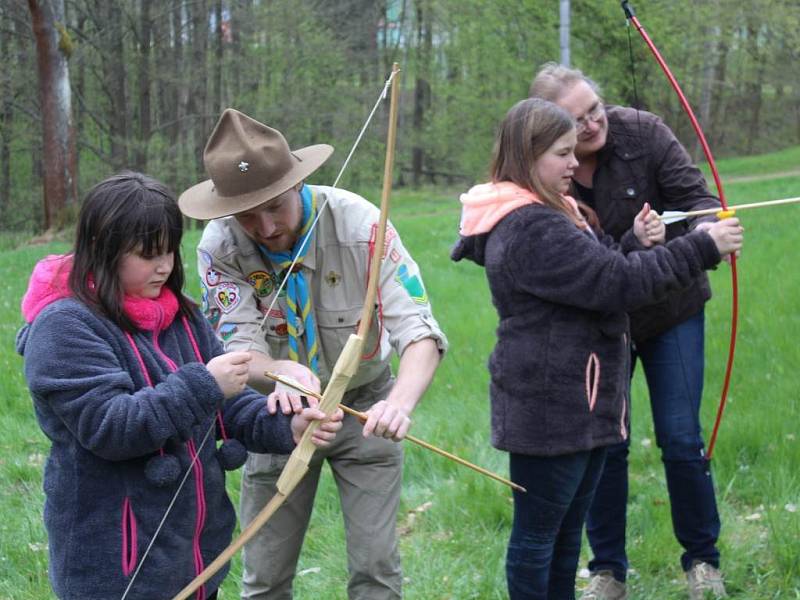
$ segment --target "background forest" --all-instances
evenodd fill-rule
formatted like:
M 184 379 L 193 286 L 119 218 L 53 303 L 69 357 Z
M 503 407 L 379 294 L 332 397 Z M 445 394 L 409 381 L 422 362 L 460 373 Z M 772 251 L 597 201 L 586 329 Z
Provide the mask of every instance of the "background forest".
M 68 223 L 76 202 L 91 184 L 122 168 L 143 170 L 171 185 L 178 192 L 203 178 L 202 148 L 222 108 L 232 106 L 282 130 L 294 146 L 326 142 L 338 148 L 335 157 L 316 179 L 330 184 L 395 60 L 403 70 L 396 185 L 466 185 L 483 177 L 496 125 L 510 104 L 525 96 L 533 72 L 542 62 L 559 59 L 557 0 L 148 0 L 0 0 L 0 230 L 28 234 Z M 660 2 L 640 0 L 633 6 L 687 92 L 718 156 L 767 152 L 800 143 L 800 10 L 794 0 L 716 0 Z M 674 95 L 635 31 L 629 31 L 617 0 L 574 0 L 572 4 L 572 63 L 598 80 L 608 102 L 638 105 L 661 115 L 699 159 L 697 144 Z M 42 89 L 59 92 L 71 115 L 74 178 L 48 211 L 44 211 Z M 378 124 L 367 137 L 342 184 L 352 189 L 374 188 L 381 177 L 383 127 Z M 51 35 L 65 70 L 60 81 L 51 73 L 41 86 L 34 22 L 38 11 L 41 36 Z

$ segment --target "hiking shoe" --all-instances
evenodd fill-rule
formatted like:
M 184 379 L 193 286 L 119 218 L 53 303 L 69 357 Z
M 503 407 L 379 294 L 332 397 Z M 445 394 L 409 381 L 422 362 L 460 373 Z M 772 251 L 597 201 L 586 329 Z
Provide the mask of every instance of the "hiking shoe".
M 582 594 L 579 600 L 626 600 L 628 596 L 626 584 L 618 581 L 614 577 L 612 571 L 606 570 L 601 570 L 592 574 L 589 584 Z
M 714 599 L 727 597 L 722 575 L 718 569 L 707 563 L 699 561 L 694 561 L 689 571 L 686 572 L 688 582 L 689 594 L 690 600 L 704 600 L 708 598 Z

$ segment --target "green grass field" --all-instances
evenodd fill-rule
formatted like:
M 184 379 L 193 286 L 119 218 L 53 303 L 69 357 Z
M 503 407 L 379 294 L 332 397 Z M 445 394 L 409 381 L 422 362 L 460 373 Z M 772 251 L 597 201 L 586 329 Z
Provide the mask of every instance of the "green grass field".
M 800 598 L 800 381 L 798 372 L 800 327 L 800 279 L 797 275 L 800 205 L 741 213 L 747 231 L 744 255 L 739 262 L 741 303 L 740 330 L 728 408 L 715 453 L 714 468 L 723 525 L 721 548 L 730 597 L 755 600 Z M 507 472 L 506 456 L 490 447 L 486 360 L 493 345 L 496 320 L 482 271 L 472 264 L 452 264 L 447 257 L 458 226 L 457 192 L 395 192 L 392 218 L 422 269 L 435 312 L 452 345 L 432 387 L 414 417 L 412 433 L 494 471 Z M 410 444 L 406 449 L 404 494 L 399 524 L 407 598 L 420 600 L 505 598 L 504 553 L 513 508 L 507 488 Z M 65 251 L 65 243 L 10 248 L 0 243 L 0 274 L 7 290 L 0 306 L 0 515 L 0 599 L 35 600 L 51 597 L 47 577 L 47 541 L 42 522 L 41 472 L 49 444 L 36 424 L 13 339 L 21 321 L 19 302 L 34 262 L 46 254 Z M 660 600 L 686 598 L 678 557 L 681 551 L 673 536 L 663 471 L 650 422 L 647 392 L 639 372 L 633 383 L 633 433 L 628 548 L 632 569 L 632 598 Z M 332 479 L 325 473 L 296 579 L 296 598 L 346 599 L 346 557 L 341 519 Z M 724 265 L 711 274 L 715 297 L 707 306 L 706 385 L 703 414 L 708 433 L 718 403 L 729 339 L 731 286 L 728 266 Z M 800 196 L 800 177 L 774 177 L 761 181 L 745 180 L 727 186 L 730 203 Z M 722 162 L 727 176 L 783 173 L 797 166 L 798 149 L 777 154 Z M 238 598 L 239 559 L 222 589 L 222 599 Z M 192 230 L 185 238 L 184 262 L 193 273 L 193 249 L 199 234 Z M 229 478 L 229 493 L 238 500 L 238 473 Z M 194 281 L 189 292 L 198 297 Z

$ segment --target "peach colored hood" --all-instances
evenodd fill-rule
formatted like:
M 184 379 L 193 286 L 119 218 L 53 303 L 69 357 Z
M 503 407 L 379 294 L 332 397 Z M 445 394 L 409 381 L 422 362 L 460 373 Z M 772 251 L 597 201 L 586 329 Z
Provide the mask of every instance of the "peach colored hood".
M 461 236 L 470 236 L 489 232 L 501 220 L 512 211 L 522 206 L 530 204 L 544 204 L 536 194 L 508 181 L 478 184 L 459 197 L 462 207 L 460 230 Z M 568 196 L 563 196 L 570 206 L 579 214 L 575 200 Z

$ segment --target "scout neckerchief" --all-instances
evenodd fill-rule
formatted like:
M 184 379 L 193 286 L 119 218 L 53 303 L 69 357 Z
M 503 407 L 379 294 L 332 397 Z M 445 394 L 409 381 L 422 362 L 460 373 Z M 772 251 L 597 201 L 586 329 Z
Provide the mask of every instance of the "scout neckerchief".
M 298 319 L 302 319 L 304 327 L 305 343 L 309 366 L 314 373 L 318 373 L 318 349 L 315 326 L 308 284 L 301 266 L 309 247 L 304 241 L 312 232 L 311 225 L 316 213 L 316 195 L 305 184 L 300 191 L 302 210 L 302 224 L 299 235 L 291 252 L 270 252 L 264 245 L 259 245 L 260 250 L 274 265 L 283 270 L 288 269 L 294 260 L 297 259 L 292 272 L 288 274 L 286 283 L 287 293 L 287 329 L 289 337 L 289 358 L 297 362 L 299 358 L 297 326 Z

